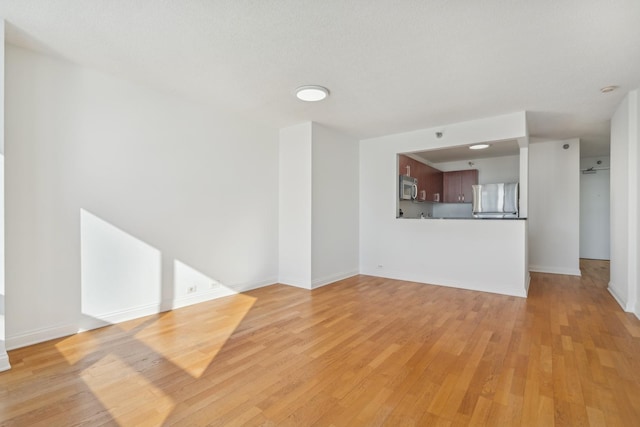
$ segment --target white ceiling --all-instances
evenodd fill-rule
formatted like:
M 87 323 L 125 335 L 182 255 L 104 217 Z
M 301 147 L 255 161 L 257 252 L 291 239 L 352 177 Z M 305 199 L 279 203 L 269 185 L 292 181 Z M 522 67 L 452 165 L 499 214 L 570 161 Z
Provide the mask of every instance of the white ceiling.
M 448 162 L 466 160 L 470 160 L 508 156 L 519 156 L 519 143 L 515 140 L 507 140 L 505 141 L 491 142 L 489 148 L 478 150 L 471 150 L 468 145 L 431 150 L 412 153 L 412 157 L 423 160 L 430 164 L 436 164 L 444 162 Z
M 215 107 L 279 128 L 311 119 L 361 139 L 525 110 L 530 112 L 530 134 L 537 138 L 582 138 L 584 155 L 602 155 L 608 151 L 609 118 L 627 92 L 640 86 L 640 0 L 547 0 L 525 1 L 502 0 L 470 1 L 424 0 L 408 1 L 285 0 L 171 1 L 142 0 L 0 0 L 0 15 L 7 20 L 7 38 L 10 43 L 64 57 L 71 61 L 208 103 Z M 292 96 L 295 88 L 308 83 L 328 86 L 332 95 L 320 104 L 303 103 Z M 601 95 L 599 88 L 612 84 L 621 86 L 617 92 Z

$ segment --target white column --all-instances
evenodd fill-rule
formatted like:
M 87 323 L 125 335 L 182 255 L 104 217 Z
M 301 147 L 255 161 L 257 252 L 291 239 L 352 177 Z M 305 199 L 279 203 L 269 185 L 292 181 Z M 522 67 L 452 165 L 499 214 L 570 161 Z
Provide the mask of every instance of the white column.
M 640 318 L 640 307 L 638 285 L 639 237 L 638 226 L 640 209 L 638 205 L 639 163 L 639 151 L 640 137 L 639 126 L 640 120 L 638 90 L 634 90 L 629 93 L 618 107 L 611 121 L 611 205 L 610 209 L 611 223 L 611 275 L 609 285 L 610 292 L 626 312 L 634 312 Z
M 280 129 L 279 157 L 279 283 L 310 289 L 312 277 L 311 271 L 312 205 L 312 122 L 308 122 Z
M 0 20 L 0 371 L 9 370 L 10 366 L 5 344 L 5 277 L 4 234 L 4 104 L 4 62 L 5 58 L 4 45 L 4 20 Z

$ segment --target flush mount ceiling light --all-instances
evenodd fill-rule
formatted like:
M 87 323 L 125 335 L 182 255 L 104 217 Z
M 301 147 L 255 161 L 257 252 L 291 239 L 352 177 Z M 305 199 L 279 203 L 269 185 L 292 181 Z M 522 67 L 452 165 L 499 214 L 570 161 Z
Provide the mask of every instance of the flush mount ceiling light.
M 310 102 L 320 101 L 326 98 L 329 94 L 329 90 L 325 87 L 314 85 L 304 85 L 306 86 L 301 86 L 296 89 L 296 97 L 301 100 L 305 101 Z
M 619 86 L 613 85 L 609 85 L 611 86 L 607 86 L 600 89 L 601 93 L 607 93 L 615 91 L 618 87 Z
M 475 150 L 479 150 L 488 148 L 491 145 L 489 144 L 477 144 L 469 146 L 469 149 Z

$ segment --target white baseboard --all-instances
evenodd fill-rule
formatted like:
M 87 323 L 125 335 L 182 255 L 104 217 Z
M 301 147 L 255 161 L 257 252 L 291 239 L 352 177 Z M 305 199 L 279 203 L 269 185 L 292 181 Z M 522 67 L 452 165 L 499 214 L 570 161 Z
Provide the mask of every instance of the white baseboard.
M 94 316 L 82 313 L 77 325 L 62 325 L 30 331 L 11 337 L 7 337 L 6 342 L 7 351 L 75 334 L 80 332 L 98 328 L 146 316 L 203 302 L 270 285 L 276 283 L 275 279 L 266 279 L 266 280 L 235 285 L 231 288 L 222 287 L 178 298 L 131 308 L 119 311 Z
M 622 308 L 623 310 L 628 311 L 629 311 L 629 309 L 626 302 L 617 292 L 614 287 L 613 287 L 611 282 L 609 282 L 607 290 L 608 290 L 615 300 Z
M 624 298 L 617 292 L 614 285 L 610 281 L 607 288 L 608 291 L 625 312 L 633 313 L 640 321 L 640 304 L 633 304 L 633 302 L 626 302 Z
M 12 337 L 6 337 L 6 349 L 11 350 L 43 342 L 50 340 L 73 335 L 79 331 L 77 325 L 65 324 L 67 325 L 61 325 L 29 331 L 23 333 Z
M 530 285 L 531 280 L 531 276 L 528 272 L 527 275 L 525 283 L 525 297 L 528 297 L 528 293 Z
M 308 279 L 296 277 L 286 276 L 282 276 L 278 278 L 278 283 L 289 286 L 291 286 L 303 289 L 308 289 L 308 290 L 312 289 L 312 285 Z
M 387 269 L 382 270 L 374 267 L 370 268 L 365 268 L 359 274 L 392 279 L 426 284 L 481 292 L 487 292 L 501 295 L 514 296 L 523 298 L 527 298 L 527 289 L 524 288 L 525 284 L 522 283 L 523 288 L 511 288 L 498 287 L 484 283 L 458 282 L 453 282 L 446 278 L 440 277 L 430 278 L 424 277 L 420 274 L 408 274 L 403 271 Z
M 120 311 L 97 316 L 93 318 L 92 322 L 90 318 L 85 317 L 82 322 L 79 331 L 93 329 L 130 320 L 192 305 L 247 291 L 272 284 L 276 281 L 269 279 L 263 281 L 246 283 L 233 286 L 233 288 L 222 286 L 216 288 L 182 296 L 153 303 Z
M 224 297 L 271 285 L 276 283 L 276 278 L 255 282 L 251 282 L 234 285 L 229 287 L 223 286 L 201 292 L 163 301 L 162 307 L 166 307 L 164 311 L 171 309 L 175 309 Z
M 163 301 L 163 307 L 167 307 L 167 310 L 181 308 L 192 305 L 239 293 L 226 288 L 219 288 L 175 298 L 171 300 L 167 300 Z
M 358 275 L 360 273 L 357 271 L 351 271 L 349 272 L 341 273 L 312 281 L 312 289 L 318 288 L 334 282 Z
M 11 368 L 9 361 L 8 355 L 5 350 L 4 352 L 0 352 L 0 372 L 8 370 Z
M 255 282 L 248 282 L 241 284 L 234 285 L 233 288 L 235 290 L 239 293 L 246 292 L 255 289 L 272 285 L 277 283 L 278 281 L 276 277 L 275 277 Z
M 155 303 L 147 304 L 142 306 L 134 307 L 109 313 L 95 315 L 83 313 L 79 323 L 78 332 L 80 332 L 95 329 L 114 324 L 150 315 L 156 314 L 162 311 L 159 302 L 153 302 Z
M 532 272 L 546 273 L 555 274 L 570 275 L 577 276 L 581 276 L 581 272 L 580 269 L 576 269 L 557 267 L 530 265 L 529 267 L 529 271 Z

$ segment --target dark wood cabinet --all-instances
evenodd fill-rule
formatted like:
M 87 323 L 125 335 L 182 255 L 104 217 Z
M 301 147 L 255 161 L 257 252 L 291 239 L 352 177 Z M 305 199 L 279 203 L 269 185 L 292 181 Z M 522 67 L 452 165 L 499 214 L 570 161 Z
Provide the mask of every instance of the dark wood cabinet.
M 472 203 L 473 199 L 472 185 L 478 184 L 478 169 L 473 169 L 445 172 L 439 170 L 405 155 L 400 154 L 398 157 L 398 175 L 407 175 L 407 172 L 418 181 L 418 200 L 420 200 L 421 192 L 425 191 L 425 201 L 438 201 L 446 203 Z
M 425 165 L 424 173 L 425 177 L 425 182 L 426 200 L 433 201 L 442 201 L 443 185 L 443 172 L 439 170 L 428 165 Z
M 462 171 L 461 186 L 462 201 L 464 202 L 473 203 L 473 191 L 472 186 L 478 184 L 478 170 L 473 169 Z
M 476 185 L 478 182 L 478 170 L 474 169 L 470 169 L 468 170 L 444 172 L 443 177 L 443 189 L 444 193 L 443 198 L 443 202 L 448 203 L 471 203 L 473 199 L 472 185 Z
M 443 175 L 443 203 L 456 203 L 460 202 L 461 176 L 458 172 L 445 172 Z
M 414 160 L 404 155 L 398 155 L 398 174 L 401 175 L 407 175 L 407 166 L 409 166 L 411 170 L 412 173 L 415 172 L 413 167 L 412 167 L 410 163 L 410 162 Z M 412 176 L 416 177 L 414 176 L 416 175 L 411 175 Z
M 418 180 L 418 199 L 420 199 L 421 191 L 425 191 L 425 200 L 430 201 L 442 201 L 443 185 L 443 172 L 437 169 L 404 155 L 398 155 L 398 175 L 407 175 L 407 166 L 409 166 L 410 175 Z

